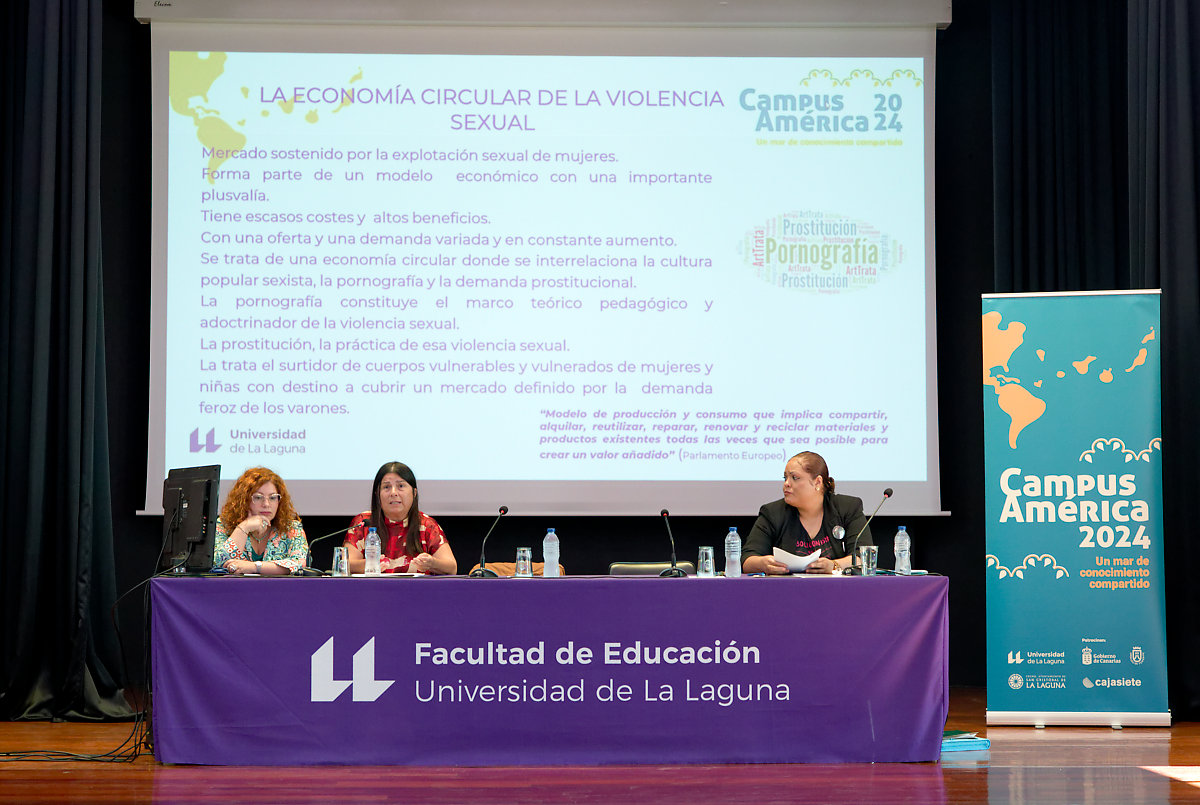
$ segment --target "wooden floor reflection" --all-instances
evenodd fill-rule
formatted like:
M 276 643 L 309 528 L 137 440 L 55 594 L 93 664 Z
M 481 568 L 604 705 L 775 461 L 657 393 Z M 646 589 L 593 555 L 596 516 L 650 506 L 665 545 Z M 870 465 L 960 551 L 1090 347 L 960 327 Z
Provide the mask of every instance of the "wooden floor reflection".
M 254 802 L 289 803 L 371 802 L 436 803 L 754 803 L 814 802 L 827 803 L 1144 803 L 1200 802 L 1200 743 L 1200 722 L 1145 729 L 985 727 L 983 690 L 954 689 L 948 728 L 976 730 L 992 740 L 990 751 L 947 753 L 939 764 L 635 766 L 526 768 L 292 767 L 288 768 L 163 766 L 146 754 L 131 763 L 61 762 L 6 762 L 0 765 L 0 803 L 203 803 Z M 126 724 L 92 725 L 0 722 L 0 751 L 58 748 L 79 753 L 103 752 L 116 747 L 130 730 Z

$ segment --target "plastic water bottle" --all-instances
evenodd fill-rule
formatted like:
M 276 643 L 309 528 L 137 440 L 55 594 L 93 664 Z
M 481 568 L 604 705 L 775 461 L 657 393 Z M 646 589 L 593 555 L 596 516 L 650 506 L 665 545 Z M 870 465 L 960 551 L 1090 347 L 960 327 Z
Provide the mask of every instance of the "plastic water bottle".
M 375 527 L 369 529 L 366 539 L 364 551 L 365 560 L 364 575 L 381 575 L 380 559 L 381 551 L 381 543 Z
M 736 527 L 730 527 L 725 540 L 725 578 L 736 578 L 742 575 L 741 569 L 742 541 Z
M 549 528 L 543 540 L 543 545 L 544 577 L 559 577 L 560 542 L 554 528 Z
M 894 538 L 895 568 L 895 572 L 900 575 L 911 575 L 911 540 L 905 526 L 900 526 Z

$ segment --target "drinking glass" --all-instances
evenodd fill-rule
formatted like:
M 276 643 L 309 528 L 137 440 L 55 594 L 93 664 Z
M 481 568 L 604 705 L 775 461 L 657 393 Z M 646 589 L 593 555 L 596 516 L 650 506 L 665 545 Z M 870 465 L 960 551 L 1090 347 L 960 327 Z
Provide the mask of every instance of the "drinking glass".
M 518 547 L 516 553 L 515 577 L 520 578 L 532 578 L 532 549 L 529 547 Z
M 349 575 L 348 570 L 348 549 L 344 546 L 339 546 L 334 548 L 332 569 L 332 576 L 344 577 Z
M 864 545 L 858 547 L 859 559 L 859 563 L 863 576 L 871 576 L 876 575 L 878 556 L 878 547 L 873 545 Z
M 715 577 L 715 569 L 714 550 L 712 546 L 700 546 L 698 555 L 697 572 L 697 577 Z

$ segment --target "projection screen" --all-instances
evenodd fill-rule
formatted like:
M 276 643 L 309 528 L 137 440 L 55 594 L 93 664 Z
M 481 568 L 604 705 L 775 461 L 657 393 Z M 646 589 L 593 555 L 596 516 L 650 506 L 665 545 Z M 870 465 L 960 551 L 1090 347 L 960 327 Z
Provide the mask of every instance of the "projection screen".
M 160 512 L 161 481 L 169 467 L 221 463 L 226 484 L 247 467 L 264 463 L 284 476 L 302 514 L 346 514 L 360 509 L 364 486 L 386 459 L 410 463 L 439 514 L 485 514 L 504 502 L 517 514 L 726 514 L 745 514 L 776 494 L 785 459 L 803 449 L 822 453 L 840 490 L 876 501 L 884 485 L 897 489 L 892 513 L 939 513 L 932 192 L 933 19 L 891 25 L 769 24 L 771 3 L 750 4 L 750 19 L 689 21 L 685 4 L 648 4 L 662 19 L 627 25 L 547 13 L 537 21 L 474 22 L 471 4 L 449 4 L 449 22 L 184 20 L 192 10 L 177 2 L 168 12 L 138 4 L 152 23 L 153 119 L 152 340 L 146 512 Z

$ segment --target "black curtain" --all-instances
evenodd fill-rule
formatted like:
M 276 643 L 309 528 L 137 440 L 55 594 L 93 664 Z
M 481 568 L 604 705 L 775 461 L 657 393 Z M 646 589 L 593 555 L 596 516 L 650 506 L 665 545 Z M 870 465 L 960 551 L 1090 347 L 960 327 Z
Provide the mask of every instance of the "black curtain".
M 1200 9 L 1190 0 L 1129 0 L 1129 223 L 1132 272 L 1148 287 L 1162 287 L 1164 538 L 1167 566 L 1168 654 L 1174 717 L 1193 719 L 1200 715 L 1200 653 L 1195 627 L 1200 613 L 1200 588 L 1191 577 L 1190 568 L 1200 560 L 1200 547 L 1194 537 L 1195 517 L 1190 514 L 1197 477 L 1195 464 L 1200 448 L 1193 406 L 1200 397 L 1200 195 Z
M 45 0 L 6 4 L 3 13 L 3 125 L 0 130 L 0 364 L 5 392 L 0 400 L 0 570 L 4 617 L 0 621 L 0 716 L 7 718 L 103 718 L 129 715 L 118 677 L 119 654 L 108 616 L 116 595 L 107 436 L 99 202 L 100 139 L 101 5 L 98 0 Z
M 1200 712 L 1200 675 L 1195 627 L 1200 611 L 1200 587 L 1190 580 L 1188 570 L 1200 556 L 1187 510 L 1196 480 L 1195 457 L 1200 453 L 1192 406 L 1200 396 L 1200 249 L 1197 241 L 1200 129 L 1200 10 L 1189 0 L 1052 0 L 992 0 L 992 36 L 995 205 L 995 291 L 1002 292 L 1162 288 L 1163 468 L 1163 515 L 1170 698 L 1174 717 L 1195 718 Z
M 996 293 L 1144 288 L 1131 282 L 1128 270 L 1126 139 L 1125 3 L 1114 0 L 994 0 L 992 5 L 993 159 L 995 204 L 995 289 Z

